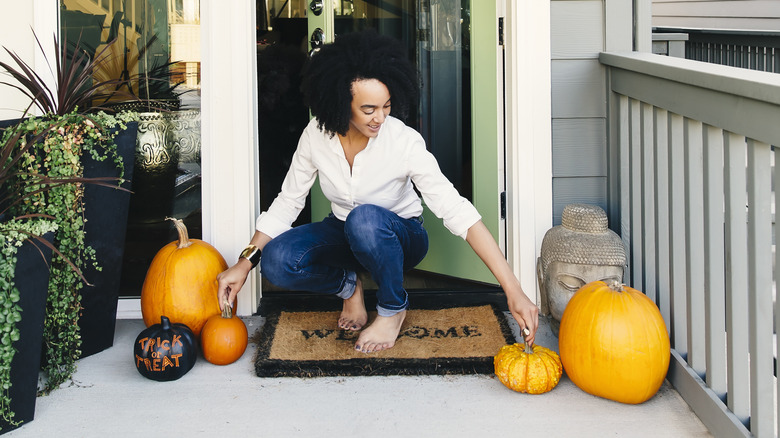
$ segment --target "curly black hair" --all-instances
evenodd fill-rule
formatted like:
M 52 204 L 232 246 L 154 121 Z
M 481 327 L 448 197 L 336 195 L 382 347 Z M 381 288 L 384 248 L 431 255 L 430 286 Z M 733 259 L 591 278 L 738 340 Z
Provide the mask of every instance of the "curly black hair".
M 332 135 L 336 133 L 346 136 L 351 115 L 352 85 L 355 80 L 375 79 L 380 81 L 388 88 L 391 98 L 393 116 L 406 122 L 412 106 L 416 104 L 420 85 L 417 70 L 408 58 L 407 53 L 401 42 L 391 37 L 380 35 L 373 28 L 358 32 L 348 33 L 337 37 L 333 43 L 324 45 L 307 63 L 302 73 L 302 89 L 304 101 L 318 121 L 319 127 Z

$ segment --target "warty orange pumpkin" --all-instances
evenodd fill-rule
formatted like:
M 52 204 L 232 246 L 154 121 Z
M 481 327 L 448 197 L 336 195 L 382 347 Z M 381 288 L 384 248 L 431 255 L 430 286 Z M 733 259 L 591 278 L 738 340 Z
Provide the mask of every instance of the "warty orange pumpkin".
M 563 369 L 558 355 L 553 351 L 539 345 L 529 347 L 525 344 L 514 343 L 502 347 L 494 358 L 494 370 L 496 375 L 505 386 L 515 391 L 532 394 L 540 394 L 552 390 L 559 382 Z
M 560 356 L 567 375 L 578 387 L 590 394 L 623 403 L 638 404 L 650 399 L 659 389 L 667 373 L 670 359 L 670 346 L 668 333 L 658 307 L 646 295 L 634 289 L 616 282 L 609 285 L 602 281 L 594 281 L 580 288 L 572 297 L 565 309 L 560 323 L 559 340 Z
M 171 242 L 157 252 L 147 272 L 141 294 L 141 307 L 143 319 L 147 327 L 160 321 L 161 316 L 165 315 L 174 323 L 186 324 L 198 337 L 208 317 L 221 314 L 217 298 L 218 285 L 216 275 L 227 269 L 227 264 L 222 256 L 213 246 L 199 239 L 190 239 L 185 224 L 179 219 L 168 218 L 174 222 L 178 235 L 178 241 Z

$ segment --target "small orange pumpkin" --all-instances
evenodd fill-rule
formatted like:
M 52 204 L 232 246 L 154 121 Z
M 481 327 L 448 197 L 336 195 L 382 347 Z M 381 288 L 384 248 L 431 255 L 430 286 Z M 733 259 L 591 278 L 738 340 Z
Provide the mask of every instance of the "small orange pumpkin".
M 670 359 L 670 344 L 667 330 L 657 305 L 641 292 L 617 282 L 608 285 L 602 281 L 594 281 L 580 288 L 572 297 L 565 309 L 560 323 L 559 344 L 562 362 L 568 376 L 582 390 L 593 395 L 624 403 L 635 404 L 648 400 L 658 391 L 667 373 Z
M 494 358 L 494 367 L 495 373 L 501 382 L 510 389 L 523 393 L 536 394 L 546 393 L 551 390 L 558 384 L 563 370 L 559 356 L 553 351 L 539 345 L 534 345 L 530 348 L 524 344 L 513 343 L 502 347 Z
M 173 221 L 178 233 L 178 241 L 171 242 L 157 252 L 147 272 L 141 294 L 141 308 L 143 319 L 147 327 L 160 321 L 161 316 L 166 315 L 172 323 L 181 323 L 187 325 L 198 337 L 208 317 L 221 314 L 217 298 L 218 285 L 216 275 L 227 269 L 227 264 L 222 256 L 213 246 L 199 239 L 189 239 L 186 227 L 180 219 L 168 218 Z
M 244 322 L 231 312 L 232 310 L 228 303 L 224 303 L 224 308 L 221 315 L 213 315 L 206 322 L 201 333 L 201 349 L 204 357 L 208 362 L 218 365 L 224 365 L 232 363 L 239 359 L 243 354 L 246 349 L 248 342 L 248 333 Z

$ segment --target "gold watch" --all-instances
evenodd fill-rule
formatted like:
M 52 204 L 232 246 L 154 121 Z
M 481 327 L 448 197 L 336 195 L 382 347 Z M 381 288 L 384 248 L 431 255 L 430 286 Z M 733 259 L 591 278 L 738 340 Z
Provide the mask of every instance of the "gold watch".
M 257 246 L 250 244 L 240 253 L 239 259 L 244 258 L 250 261 L 252 268 L 256 267 L 260 261 L 261 255 L 261 250 Z

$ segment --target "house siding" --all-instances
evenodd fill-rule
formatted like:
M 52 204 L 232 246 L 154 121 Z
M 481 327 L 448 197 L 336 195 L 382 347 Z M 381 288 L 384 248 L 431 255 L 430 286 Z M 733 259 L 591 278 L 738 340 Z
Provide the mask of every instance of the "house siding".
M 605 4 L 603 0 L 552 0 L 551 5 L 552 146 L 553 224 L 559 226 L 564 206 L 571 203 L 587 203 L 597 205 L 607 210 L 608 196 L 607 175 L 607 110 L 606 71 L 598 61 L 598 54 L 605 50 L 606 28 Z
M 653 16 L 652 26 L 660 27 L 719 29 L 732 29 L 764 31 L 780 31 L 780 2 L 776 0 L 653 0 L 652 10 Z
M 14 52 L 22 59 L 35 64 L 29 60 L 35 60 L 37 47 L 31 31 L 35 24 L 34 2 L 21 2 L 14 0 L 0 0 L 0 10 L 13 12 L 5 15 L 4 19 L 0 20 L 0 46 Z M 31 100 L 19 91 L 10 87 L 0 87 L 0 120 L 14 119 L 20 117 L 22 111 Z M 5 50 L 0 50 L 0 60 L 15 66 L 11 58 Z M 51 45 L 51 35 L 39 35 L 42 44 Z M 9 80 L 6 76 L 2 80 Z

